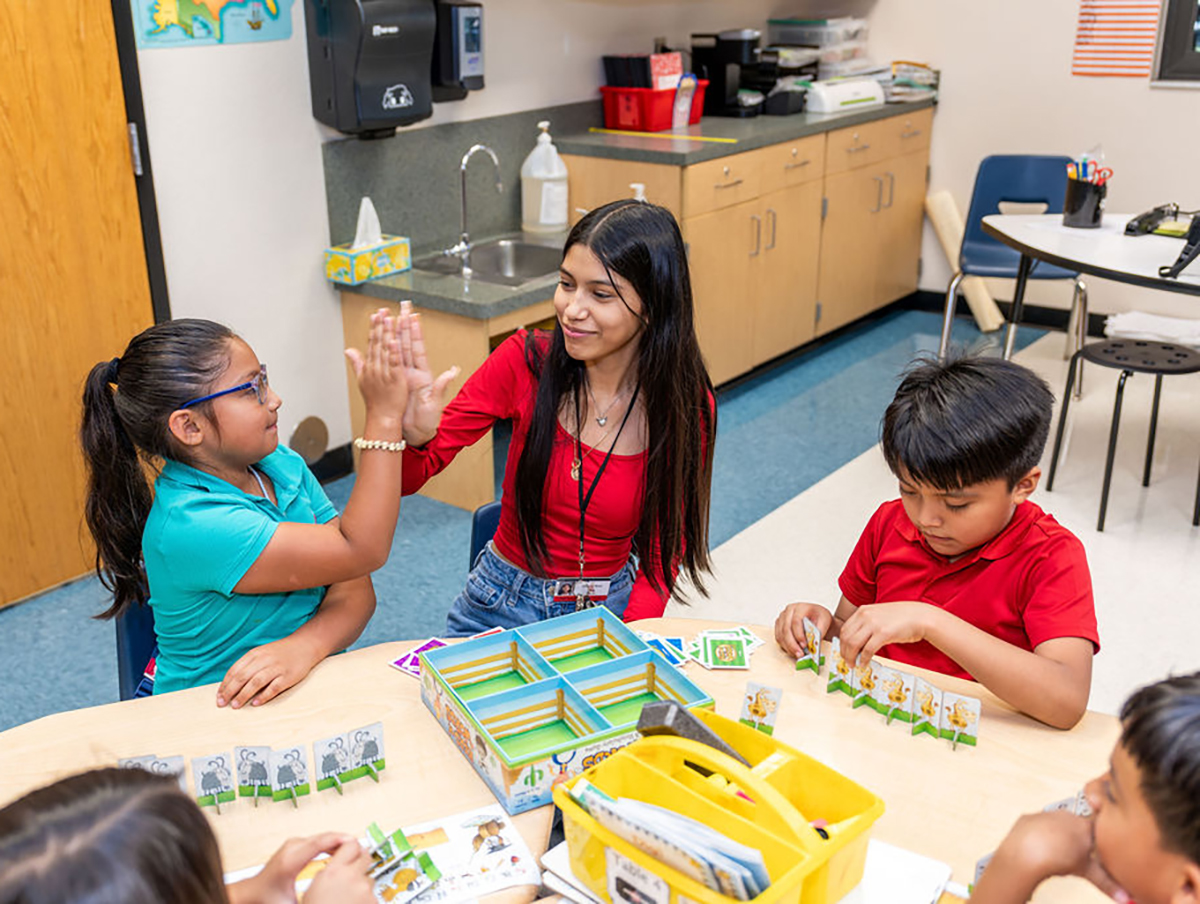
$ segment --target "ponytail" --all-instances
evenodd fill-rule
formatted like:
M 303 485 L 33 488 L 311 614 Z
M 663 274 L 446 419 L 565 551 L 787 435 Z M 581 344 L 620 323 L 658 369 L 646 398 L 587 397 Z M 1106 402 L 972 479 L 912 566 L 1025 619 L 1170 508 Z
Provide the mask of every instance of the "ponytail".
M 149 594 L 142 562 L 142 533 L 154 499 L 143 466 L 163 457 L 186 461 L 186 455 L 170 435 L 169 416 L 190 400 L 207 394 L 228 365 L 229 342 L 237 336 L 225 326 L 205 320 L 182 319 L 155 325 L 134 338 L 119 359 L 97 363 L 85 380 L 80 438 L 88 473 L 85 520 L 97 546 L 95 570 L 103 586 L 113 593 L 113 604 L 96 618 L 115 618 L 132 605 L 146 603 Z M 195 409 L 211 414 L 211 403 L 201 403 Z
M 117 616 L 130 605 L 146 603 L 147 591 L 141 559 L 141 535 L 152 504 L 152 494 L 136 448 L 121 424 L 110 381 L 110 363 L 99 363 L 92 368 L 85 383 L 80 437 L 88 473 L 85 520 L 96 543 L 95 569 L 103 586 L 114 594 L 112 605 L 96 617 L 105 619 Z

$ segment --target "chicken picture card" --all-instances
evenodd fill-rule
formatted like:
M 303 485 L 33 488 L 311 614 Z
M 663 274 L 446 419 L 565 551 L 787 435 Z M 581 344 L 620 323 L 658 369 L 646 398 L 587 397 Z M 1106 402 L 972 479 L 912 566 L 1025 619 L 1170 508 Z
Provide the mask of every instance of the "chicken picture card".
M 950 740 L 955 748 L 961 743 L 976 747 L 981 711 L 981 703 L 979 699 L 957 694 L 948 691 L 943 694 L 941 721 L 939 733 L 941 738 Z
M 795 667 L 797 671 L 804 670 L 811 670 L 819 675 L 820 668 L 824 663 L 824 657 L 821 652 L 822 634 L 814 622 L 806 617 L 801 621 L 805 640 L 805 653 L 796 659 Z
M 939 734 L 943 694 L 940 689 L 919 677 L 916 676 L 913 690 L 914 701 L 912 731 L 913 735 L 925 733 L 937 738 Z
M 828 672 L 827 687 L 827 693 L 841 692 L 853 697 L 857 693 L 856 679 L 854 671 L 841 655 L 840 639 L 835 637 L 831 640 L 830 657 L 830 667 Z

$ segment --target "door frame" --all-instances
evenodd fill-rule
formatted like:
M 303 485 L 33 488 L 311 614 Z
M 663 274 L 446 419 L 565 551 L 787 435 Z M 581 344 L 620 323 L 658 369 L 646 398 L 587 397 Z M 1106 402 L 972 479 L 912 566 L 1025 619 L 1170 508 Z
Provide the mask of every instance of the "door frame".
M 124 103 L 128 124 L 135 126 L 142 171 L 134 174 L 152 310 L 155 323 L 171 320 L 171 315 L 151 162 L 151 157 L 142 96 L 132 9 L 129 0 L 111 0 L 111 4 Z M 130 129 L 131 152 L 134 134 Z

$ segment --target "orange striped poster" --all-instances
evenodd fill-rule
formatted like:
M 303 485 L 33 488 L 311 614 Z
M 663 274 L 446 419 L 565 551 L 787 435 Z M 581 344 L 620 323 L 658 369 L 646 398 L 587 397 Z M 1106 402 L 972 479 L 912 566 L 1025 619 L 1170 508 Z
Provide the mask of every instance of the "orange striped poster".
M 1072 67 L 1072 74 L 1079 76 L 1107 76 L 1147 78 L 1151 74 L 1161 6 L 1161 0 L 1080 0 Z

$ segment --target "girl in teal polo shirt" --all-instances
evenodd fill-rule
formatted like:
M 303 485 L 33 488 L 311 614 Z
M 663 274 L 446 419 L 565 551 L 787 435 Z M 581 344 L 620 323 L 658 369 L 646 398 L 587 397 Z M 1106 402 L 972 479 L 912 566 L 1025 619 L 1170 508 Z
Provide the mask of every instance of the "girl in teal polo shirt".
M 410 316 L 406 305 L 397 319 L 382 310 L 373 315 L 367 351 L 347 350 L 366 408 L 366 428 L 355 444 L 363 451 L 353 492 L 341 519 L 300 456 L 278 443 L 277 422 L 281 399 L 268 384 L 266 370 L 248 344 L 224 326 L 204 320 L 182 319 L 156 325 L 134 337 L 121 357 L 95 365 L 86 379 L 81 439 L 89 473 L 85 517 L 97 547 L 97 573 L 114 598 L 102 617 L 111 619 L 135 604 L 152 606 L 158 643 L 154 693 L 218 682 L 217 705 L 262 704 L 301 680 L 320 660 L 357 639 L 375 609 L 370 573 L 387 560 L 398 515 L 401 478 L 401 421 L 408 393 L 398 345 L 399 322 Z M 142 462 L 160 466 L 152 497 Z

